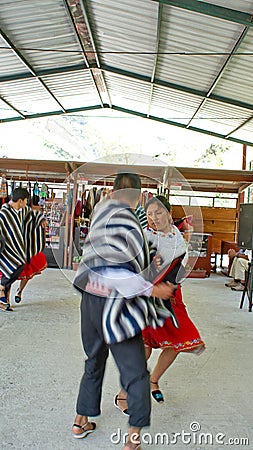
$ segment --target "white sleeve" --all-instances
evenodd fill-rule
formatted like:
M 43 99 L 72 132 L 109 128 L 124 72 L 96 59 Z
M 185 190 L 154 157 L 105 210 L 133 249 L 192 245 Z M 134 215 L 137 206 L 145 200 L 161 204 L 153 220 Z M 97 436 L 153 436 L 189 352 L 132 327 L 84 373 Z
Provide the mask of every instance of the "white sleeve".
M 245 251 L 245 255 L 248 256 L 249 261 L 251 261 L 252 255 L 252 250 L 250 250 L 246 249 Z
M 140 275 L 132 272 L 126 269 L 116 268 L 104 268 L 99 270 L 99 272 L 92 272 L 89 276 L 89 280 L 93 282 L 97 282 L 102 285 L 110 289 L 115 289 L 122 295 L 126 298 L 132 298 L 138 295 L 143 295 L 149 297 L 151 294 L 153 287 L 152 283 L 146 280 Z

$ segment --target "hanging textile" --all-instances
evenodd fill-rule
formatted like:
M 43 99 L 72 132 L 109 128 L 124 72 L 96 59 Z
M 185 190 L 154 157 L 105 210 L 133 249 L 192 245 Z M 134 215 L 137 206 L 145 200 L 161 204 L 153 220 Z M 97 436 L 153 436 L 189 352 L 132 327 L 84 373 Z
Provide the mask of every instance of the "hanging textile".
M 7 181 L 5 175 L 2 175 L 2 177 L 0 185 L 0 198 L 7 198 L 8 196 L 8 188 Z
M 39 197 L 40 191 L 38 182 L 36 179 L 36 182 L 34 184 L 33 191 L 33 195 L 38 195 Z
M 46 184 L 44 182 L 41 187 L 40 194 L 39 194 L 42 199 L 46 199 L 48 196 L 48 188 Z
M 32 193 L 31 195 L 32 188 L 30 180 L 29 182 L 28 180 L 26 188 L 29 193 L 31 199 L 31 197 Z

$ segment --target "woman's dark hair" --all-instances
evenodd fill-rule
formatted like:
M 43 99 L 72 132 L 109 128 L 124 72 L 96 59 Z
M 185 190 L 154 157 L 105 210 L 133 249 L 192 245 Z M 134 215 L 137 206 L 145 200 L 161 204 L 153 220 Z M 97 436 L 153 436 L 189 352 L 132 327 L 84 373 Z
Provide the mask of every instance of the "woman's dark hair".
M 153 197 L 148 200 L 145 205 L 144 209 L 145 209 L 146 212 L 147 210 L 150 205 L 155 203 L 161 206 L 169 212 L 171 211 L 171 206 L 168 200 L 162 195 L 158 195 L 155 197 Z

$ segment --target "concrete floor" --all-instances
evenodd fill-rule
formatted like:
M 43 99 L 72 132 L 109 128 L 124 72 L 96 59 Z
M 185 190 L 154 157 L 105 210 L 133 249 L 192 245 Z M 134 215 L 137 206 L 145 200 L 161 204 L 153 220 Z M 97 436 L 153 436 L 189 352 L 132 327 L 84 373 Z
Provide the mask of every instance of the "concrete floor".
M 82 374 L 84 357 L 80 340 L 79 319 L 79 295 L 73 288 L 69 279 L 74 276 L 72 271 L 63 272 L 56 269 L 47 269 L 42 275 L 34 278 L 27 287 L 21 304 L 16 306 L 13 313 L 0 313 L 1 351 L 0 450 L 13 449 L 65 450 L 74 449 L 104 450 L 111 449 L 120 450 L 123 445 L 110 437 L 119 430 L 124 434 L 127 429 L 127 418 L 113 406 L 113 398 L 118 389 L 118 374 L 113 361 L 109 358 L 104 384 L 103 413 L 97 420 L 97 431 L 83 440 L 73 440 L 70 431 L 75 412 L 75 403 L 80 379 Z M 239 310 L 240 293 L 224 287 L 227 278 L 218 273 L 207 279 L 187 279 L 182 287 L 190 315 L 198 327 L 208 349 L 200 356 L 180 355 L 174 364 L 164 376 L 160 384 L 167 400 L 162 406 L 153 402 L 151 427 L 146 429 L 142 449 L 161 449 L 168 448 L 197 450 L 201 449 L 244 448 L 253 449 L 252 408 L 253 313 L 248 313 L 246 302 L 244 309 Z M 158 354 L 155 350 L 149 365 L 153 366 Z M 164 433 L 163 443 L 157 433 Z M 12 292 L 16 292 L 16 282 Z

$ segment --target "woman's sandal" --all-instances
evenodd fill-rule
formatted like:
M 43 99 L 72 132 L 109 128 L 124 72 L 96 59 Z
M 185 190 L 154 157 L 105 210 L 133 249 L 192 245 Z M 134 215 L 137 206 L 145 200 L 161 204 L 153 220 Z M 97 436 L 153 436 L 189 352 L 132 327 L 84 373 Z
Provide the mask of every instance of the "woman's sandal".
M 4 312 L 12 312 L 13 310 L 8 302 L 7 304 L 5 303 L 0 303 L 0 310 Z
M 72 430 L 74 426 L 75 427 L 80 430 L 82 430 L 82 432 L 80 433 L 73 433 L 73 429 L 72 432 L 72 436 L 77 439 L 85 438 L 87 435 L 95 431 L 96 427 L 96 423 L 94 422 L 87 422 L 83 425 L 75 424 L 75 422 L 72 426 Z M 86 428 L 89 423 L 92 427 L 93 428 L 87 429 L 85 431 L 85 426 Z
M 0 289 L 0 293 L 3 293 L 4 295 L 0 297 L 0 310 L 3 311 L 10 312 L 8 311 L 13 311 L 13 310 L 10 305 L 6 297 L 5 298 L 4 289 Z
M 120 408 L 118 404 L 118 401 L 125 400 L 123 401 L 127 401 L 127 399 L 125 398 L 119 398 L 117 394 L 114 399 L 114 406 L 122 412 L 123 414 L 128 415 L 129 415 L 128 409 L 127 408 L 123 409 Z
M 157 382 L 154 382 L 150 381 L 151 384 L 157 385 L 157 387 L 158 389 L 152 391 L 151 389 L 151 394 L 155 401 L 159 402 L 157 403 L 162 403 L 164 402 L 164 398 L 162 393 L 161 390 L 160 390 Z
M 20 303 L 22 298 L 21 296 L 21 292 L 22 291 L 18 290 L 16 295 L 15 296 L 15 301 L 16 303 Z

